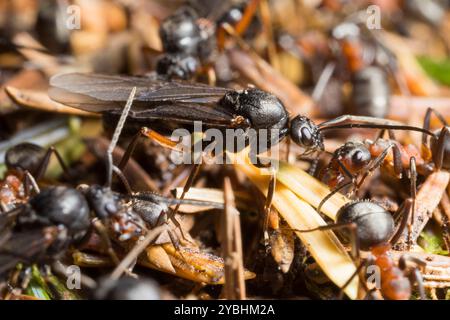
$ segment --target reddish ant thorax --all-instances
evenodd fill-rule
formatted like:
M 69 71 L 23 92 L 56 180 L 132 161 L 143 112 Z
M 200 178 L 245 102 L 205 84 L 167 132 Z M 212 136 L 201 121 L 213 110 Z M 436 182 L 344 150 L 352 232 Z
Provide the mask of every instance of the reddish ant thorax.
M 17 171 L 13 170 L 8 170 L 5 174 L 4 178 L 0 180 L 0 200 L 2 207 L 2 209 L 7 211 L 14 208 L 18 204 L 26 202 L 27 198 L 23 181 L 23 174 Z

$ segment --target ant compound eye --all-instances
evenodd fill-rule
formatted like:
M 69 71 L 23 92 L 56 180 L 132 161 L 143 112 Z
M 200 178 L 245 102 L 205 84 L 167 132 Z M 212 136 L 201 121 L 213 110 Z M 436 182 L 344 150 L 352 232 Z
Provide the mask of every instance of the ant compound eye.
M 360 167 L 364 166 L 371 158 L 371 156 L 368 150 L 364 149 L 360 150 L 357 150 L 353 153 L 351 157 L 352 165 Z
M 357 151 L 353 154 L 352 159 L 354 163 L 355 161 L 355 164 L 358 164 L 364 161 L 364 156 L 363 152 L 359 151 Z
M 300 139 L 303 145 L 307 146 L 311 146 L 313 143 L 313 138 L 311 132 L 307 127 L 302 127 L 300 131 L 301 132 Z

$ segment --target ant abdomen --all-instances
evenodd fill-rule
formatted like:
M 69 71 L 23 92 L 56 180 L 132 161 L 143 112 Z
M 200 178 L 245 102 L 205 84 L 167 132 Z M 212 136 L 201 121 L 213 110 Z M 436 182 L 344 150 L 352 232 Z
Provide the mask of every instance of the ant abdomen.
M 375 66 L 369 66 L 358 71 L 353 75 L 352 108 L 351 113 L 357 115 L 369 116 L 382 118 L 386 116 L 389 110 L 389 103 L 390 91 L 387 76 L 384 70 Z
M 5 155 L 5 162 L 6 166 L 10 169 L 21 170 L 30 172 L 32 174 L 36 173 L 46 154 L 46 150 L 40 146 L 32 143 L 20 143 L 8 149 Z
M 67 228 L 69 233 L 77 238 L 83 236 L 87 231 L 90 225 L 90 212 L 88 204 L 83 196 L 78 190 L 62 186 L 58 186 L 56 187 L 51 187 L 43 190 L 37 195 L 30 199 L 29 203 L 35 215 L 36 221 L 45 225 L 62 225 Z
M 337 223 L 354 223 L 356 226 L 357 235 L 361 249 L 367 251 L 373 247 L 388 242 L 393 235 L 395 226 L 392 216 L 385 208 L 373 202 L 367 201 L 359 201 L 355 202 L 351 202 L 341 207 L 337 214 Z

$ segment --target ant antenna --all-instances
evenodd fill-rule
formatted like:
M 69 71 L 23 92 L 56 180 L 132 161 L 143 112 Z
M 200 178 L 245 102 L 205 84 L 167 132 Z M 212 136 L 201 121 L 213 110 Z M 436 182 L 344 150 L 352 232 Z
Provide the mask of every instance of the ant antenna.
M 109 188 L 111 186 L 112 182 L 113 166 L 114 168 L 112 153 L 116 146 L 122 130 L 130 110 L 136 93 L 137 88 L 134 86 L 128 98 L 125 106 L 120 117 L 112 137 L 110 145 L 108 147 L 106 156 L 107 166 L 107 180 L 106 184 Z

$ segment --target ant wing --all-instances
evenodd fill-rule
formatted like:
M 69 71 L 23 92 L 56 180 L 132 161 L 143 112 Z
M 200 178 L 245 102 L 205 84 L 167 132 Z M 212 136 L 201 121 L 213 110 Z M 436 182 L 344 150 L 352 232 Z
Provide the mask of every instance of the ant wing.
M 140 77 L 112 75 L 72 73 L 70 74 L 62 74 L 53 76 L 50 80 L 51 87 L 49 91 L 49 96 L 56 101 L 73 107 L 92 112 L 99 112 L 122 109 L 126 102 L 133 87 L 137 88 L 132 110 L 144 107 L 146 109 L 160 105 L 167 105 L 177 103 L 191 103 L 208 104 L 215 103 L 229 90 L 225 88 L 215 87 L 197 83 L 177 80 L 170 81 L 155 77 Z
M 16 232 L 11 232 L 3 233 L 0 237 L 0 275 L 14 267 L 18 262 L 34 262 L 44 255 L 45 250 L 49 247 L 56 236 L 56 229 L 49 233 L 47 229 L 31 230 Z
M 197 121 L 201 121 L 202 125 L 211 126 L 217 128 L 223 127 L 226 128 L 232 128 L 233 126 L 234 115 L 227 109 L 219 105 L 212 106 L 207 104 L 193 103 L 179 102 L 175 104 L 158 106 L 147 110 L 131 112 L 130 118 L 140 120 L 160 119 L 170 121 L 179 124 L 188 124 L 192 125 Z M 247 126 L 245 122 L 243 126 Z M 116 113 L 116 110 L 111 113 Z

